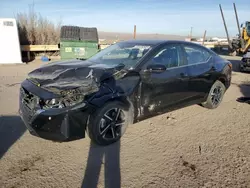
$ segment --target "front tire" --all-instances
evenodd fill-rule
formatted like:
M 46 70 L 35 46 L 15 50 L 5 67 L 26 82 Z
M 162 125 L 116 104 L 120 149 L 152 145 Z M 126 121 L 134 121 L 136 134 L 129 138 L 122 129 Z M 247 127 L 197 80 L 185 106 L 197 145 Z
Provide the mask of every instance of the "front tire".
M 202 106 L 209 109 L 213 109 L 217 108 L 220 104 L 222 100 L 226 90 L 226 87 L 225 86 L 221 81 L 217 80 L 213 85 L 211 88 L 206 101 L 203 104 L 202 102 Z
M 87 128 L 87 132 L 89 136 L 92 141 L 99 145 L 109 145 L 118 141 L 122 137 L 125 132 L 128 125 L 132 123 L 133 117 L 133 111 L 132 111 L 130 106 L 123 103 L 119 101 L 111 101 L 113 102 L 109 102 L 99 109 L 92 115 L 90 117 L 89 124 L 88 122 Z

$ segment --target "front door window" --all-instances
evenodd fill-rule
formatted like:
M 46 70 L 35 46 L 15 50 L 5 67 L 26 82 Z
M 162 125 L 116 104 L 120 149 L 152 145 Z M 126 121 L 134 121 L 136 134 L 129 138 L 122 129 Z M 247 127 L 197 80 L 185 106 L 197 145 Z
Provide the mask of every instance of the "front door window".
M 165 65 L 167 69 L 169 68 L 178 67 L 181 61 L 179 60 L 181 59 L 179 46 L 175 45 L 168 45 L 159 50 L 156 54 L 152 59 L 150 63 L 161 64 Z

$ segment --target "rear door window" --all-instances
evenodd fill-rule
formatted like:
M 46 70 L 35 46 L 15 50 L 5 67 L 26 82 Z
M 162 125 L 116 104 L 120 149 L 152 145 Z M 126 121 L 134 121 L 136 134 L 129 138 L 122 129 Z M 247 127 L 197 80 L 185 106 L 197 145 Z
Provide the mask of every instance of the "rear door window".
M 188 65 L 192 65 L 201 63 L 205 63 L 206 62 L 211 58 L 212 54 L 208 51 L 205 49 L 204 49 L 201 47 L 193 45 L 184 45 L 184 51 L 185 49 Z

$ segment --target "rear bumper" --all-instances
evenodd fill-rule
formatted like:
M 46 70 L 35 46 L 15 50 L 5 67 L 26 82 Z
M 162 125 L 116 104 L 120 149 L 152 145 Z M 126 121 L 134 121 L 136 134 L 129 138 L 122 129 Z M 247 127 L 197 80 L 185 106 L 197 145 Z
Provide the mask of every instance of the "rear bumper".
M 89 113 L 89 109 L 91 109 L 90 105 L 83 105 L 83 103 L 73 107 L 67 108 L 55 109 L 51 109 L 45 110 L 37 108 L 31 108 L 27 105 L 23 99 L 21 92 L 20 91 L 19 102 L 19 112 L 20 116 L 28 130 L 32 135 L 45 139 L 62 142 L 63 141 L 68 141 L 83 138 L 85 137 L 85 130 L 90 112 Z M 38 87 L 34 85 L 30 87 Z

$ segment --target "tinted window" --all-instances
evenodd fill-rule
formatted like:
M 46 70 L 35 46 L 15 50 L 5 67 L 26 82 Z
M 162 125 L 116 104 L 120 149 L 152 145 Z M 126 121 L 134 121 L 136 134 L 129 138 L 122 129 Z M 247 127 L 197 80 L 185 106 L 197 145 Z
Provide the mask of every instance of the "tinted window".
M 164 64 L 167 68 L 178 67 L 180 62 L 181 57 L 180 54 L 181 50 L 180 46 L 176 45 L 166 45 L 166 46 L 160 49 L 152 58 L 150 63 L 159 64 Z
M 211 55 L 207 50 L 202 48 L 202 47 L 191 45 L 184 45 L 184 47 L 187 57 L 188 65 L 196 64 L 198 63 L 202 63 L 208 61 L 211 56 Z

